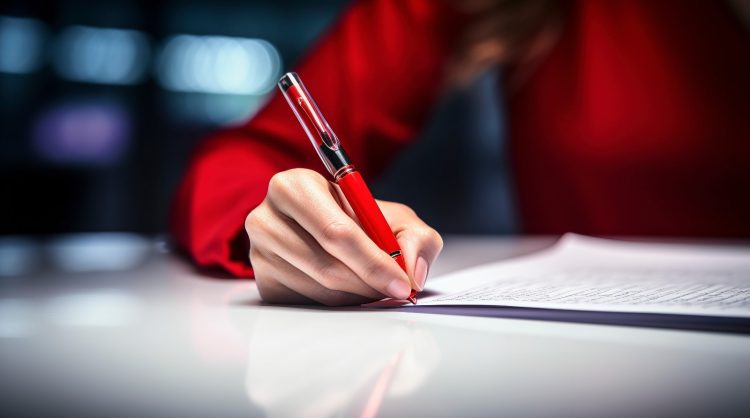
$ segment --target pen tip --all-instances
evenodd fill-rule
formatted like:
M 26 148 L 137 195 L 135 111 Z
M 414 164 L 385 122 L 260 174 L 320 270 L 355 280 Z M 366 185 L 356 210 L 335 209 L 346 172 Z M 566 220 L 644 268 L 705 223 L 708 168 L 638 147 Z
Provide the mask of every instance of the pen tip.
M 417 304 L 417 300 L 416 296 L 417 292 L 416 290 L 412 290 L 408 298 L 406 299 L 409 301 L 413 304 Z

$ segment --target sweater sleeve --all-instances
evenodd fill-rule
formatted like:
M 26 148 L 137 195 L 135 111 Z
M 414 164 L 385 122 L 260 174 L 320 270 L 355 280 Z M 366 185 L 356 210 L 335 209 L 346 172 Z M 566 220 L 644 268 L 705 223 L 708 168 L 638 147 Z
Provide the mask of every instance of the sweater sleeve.
M 296 70 L 343 143 L 352 159 L 365 176 L 377 175 L 397 152 L 415 137 L 434 103 L 447 59 L 451 52 L 460 17 L 446 5 L 434 0 L 367 0 L 352 4 L 303 60 Z M 254 277 L 248 258 L 249 245 L 243 226 L 246 215 L 264 199 L 269 179 L 277 172 L 303 166 L 323 173 L 323 167 L 282 96 L 276 92 L 266 106 L 247 125 L 218 132 L 204 142 L 196 151 L 174 201 L 170 228 L 177 245 L 201 267 L 222 268 L 237 277 Z

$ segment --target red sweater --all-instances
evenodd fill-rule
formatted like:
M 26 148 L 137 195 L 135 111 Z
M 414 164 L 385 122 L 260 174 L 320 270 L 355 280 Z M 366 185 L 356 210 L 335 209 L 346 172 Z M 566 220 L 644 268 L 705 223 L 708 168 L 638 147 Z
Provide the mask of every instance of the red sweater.
M 750 120 L 750 45 L 746 29 L 723 1 L 582 0 L 569 3 L 562 35 L 547 57 L 509 100 L 510 148 L 524 231 L 530 233 L 563 233 L 750 237 Z M 444 70 L 460 31 L 456 14 L 438 2 L 427 0 L 362 1 L 350 7 L 296 69 L 366 178 L 377 174 L 400 149 L 414 140 L 430 111 Z M 177 241 L 202 267 L 221 267 L 238 276 L 252 276 L 243 228 L 244 217 L 263 200 L 272 174 L 298 166 L 322 171 L 322 165 L 280 94 L 275 94 L 267 106 L 245 126 L 217 133 L 199 148 L 177 194 L 172 229 Z

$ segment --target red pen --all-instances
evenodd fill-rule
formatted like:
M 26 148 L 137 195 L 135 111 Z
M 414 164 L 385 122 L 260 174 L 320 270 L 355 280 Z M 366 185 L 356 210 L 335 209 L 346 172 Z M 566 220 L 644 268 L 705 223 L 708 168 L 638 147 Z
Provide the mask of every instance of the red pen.
M 366 234 L 383 250 L 391 256 L 405 272 L 406 266 L 399 245 L 393 233 L 361 175 L 350 161 L 339 140 L 325 119 L 297 74 L 291 72 L 286 74 L 279 80 L 278 85 L 284 96 L 312 143 L 316 151 L 337 185 L 338 184 Z M 416 305 L 416 290 L 412 289 L 408 300 Z

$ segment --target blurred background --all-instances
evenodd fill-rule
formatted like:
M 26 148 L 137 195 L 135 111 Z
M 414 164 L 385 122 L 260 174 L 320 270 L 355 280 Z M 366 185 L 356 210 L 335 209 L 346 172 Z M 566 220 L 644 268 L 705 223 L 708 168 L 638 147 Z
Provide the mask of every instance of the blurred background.
M 130 232 L 154 236 L 165 233 L 171 198 L 196 144 L 211 131 L 249 120 L 269 98 L 281 73 L 290 69 L 346 5 L 347 1 L 213 1 L 194 1 L 4 2 L 0 8 L 0 219 L 0 235 L 43 236 L 79 232 Z M 429 222 L 445 233 L 513 233 L 516 224 L 504 159 L 503 122 L 497 101 L 497 71 L 482 76 L 470 87 L 442 99 L 418 143 L 401 155 L 382 178 L 372 179 L 377 197 L 409 203 Z M 471 167 L 460 166 L 464 160 L 474 161 Z

